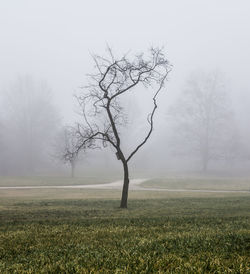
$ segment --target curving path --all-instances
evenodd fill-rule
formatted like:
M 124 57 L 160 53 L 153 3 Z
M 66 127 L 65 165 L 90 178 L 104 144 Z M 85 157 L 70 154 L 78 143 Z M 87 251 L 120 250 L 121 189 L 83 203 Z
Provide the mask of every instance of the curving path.
M 1 190 L 7 189 L 5 190 L 12 189 L 121 189 L 122 187 L 123 181 L 121 180 L 110 183 L 101 184 L 81 185 L 76 185 L 56 186 L 22 186 L 0 187 L 0 191 Z M 144 189 L 143 187 L 139 187 L 139 185 L 143 182 L 149 180 L 147 179 L 131 179 L 130 182 L 130 189 L 138 188 L 140 189 Z
M 110 183 L 101 184 L 83 185 L 78 185 L 56 186 L 20 186 L 4 187 L 0 187 L 0 190 L 22 189 L 111 189 L 115 190 L 116 189 L 120 190 L 122 187 L 123 182 L 124 181 L 121 180 Z M 138 179 L 131 179 L 130 182 L 130 187 L 129 185 L 130 190 L 156 191 L 177 192 L 200 192 L 221 193 L 250 193 L 250 191 L 244 190 L 212 190 L 184 189 L 177 189 L 159 188 L 145 187 L 141 186 L 141 184 L 150 179 L 140 178 Z

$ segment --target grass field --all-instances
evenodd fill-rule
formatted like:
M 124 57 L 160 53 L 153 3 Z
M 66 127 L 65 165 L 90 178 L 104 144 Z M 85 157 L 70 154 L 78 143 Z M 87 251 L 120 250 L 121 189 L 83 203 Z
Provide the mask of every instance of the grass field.
M 193 177 L 178 177 L 176 176 L 171 178 L 166 178 L 152 179 L 143 183 L 144 188 L 151 187 L 164 188 L 171 189 L 175 189 L 198 190 L 218 190 L 239 191 L 250 191 L 250 178 L 222 178 L 224 177 L 216 178 L 206 178 L 197 176 Z
M 11 176 L 13 177 L 7 176 L 0 176 L 0 187 L 26 186 L 55 186 L 76 185 L 93 184 L 97 184 L 108 183 L 118 179 L 119 178 L 114 176 L 106 177 L 108 176 L 102 177 L 93 176 L 79 177 L 74 178 L 68 177 L 51 177 L 37 176 L 32 177 L 26 176 L 21 177 Z
M 131 191 L 129 199 L 129 210 L 119 210 L 120 191 L 114 190 L 58 189 L 42 189 L 16 190 L 0 190 L 0 273 L 158 273 L 249 273 L 250 269 L 250 195 L 246 193 L 195 193 L 187 192 L 183 193 L 171 192 Z

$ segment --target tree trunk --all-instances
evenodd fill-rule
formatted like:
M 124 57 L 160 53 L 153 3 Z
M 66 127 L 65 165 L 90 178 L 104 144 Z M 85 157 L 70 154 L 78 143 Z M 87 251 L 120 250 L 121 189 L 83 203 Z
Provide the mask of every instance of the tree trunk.
M 71 178 L 74 178 L 75 174 L 75 163 L 73 160 L 71 163 Z
M 129 175 L 128 166 L 127 162 L 123 162 L 124 176 L 123 186 L 122 195 L 120 206 L 120 208 L 127 208 L 128 193 L 129 183 Z
M 208 160 L 205 156 L 203 159 L 202 170 L 205 174 L 207 171 L 208 164 Z
M 207 138 L 208 134 L 207 132 L 205 143 L 202 151 L 202 170 L 205 174 L 207 171 L 209 160 L 209 147 L 208 136 Z

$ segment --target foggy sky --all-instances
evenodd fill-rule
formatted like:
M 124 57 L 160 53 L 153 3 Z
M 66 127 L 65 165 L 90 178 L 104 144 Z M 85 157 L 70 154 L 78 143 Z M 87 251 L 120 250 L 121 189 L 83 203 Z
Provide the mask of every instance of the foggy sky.
M 167 89 L 169 100 L 177 94 L 183 86 L 191 70 L 198 68 L 222 70 L 226 75 L 234 92 L 236 103 L 241 104 L 242 98 L 249 100 L 250 42 L 249 34 L 250 30 L 249 1 L 232 1 L 228 0 L 206 1 L 194 0 L 184 1 L 147 1 L 143 0 L 131 1 L 117 1 L 113 0 L 101 1 L 82 1 L 76 0 L 72 1 L 58 0 L 49 1 L 14 0 L 0 2 L 0 90 L 20 75 L 32 75 L 38 79 L 45 79 L 52 88 L 59 107 L 62 111 L 66 121 L 70 119 L 73 102 L 72 95 L 86 80 L 85 74 L 93 71 L 93 64 L 90 54 L 94 53 L 103 54 L 108 43 L 117 54 L 126 53 L 129 49 L 133 52 L 141 52 L 152 46 L 164 46 L 168 59 L 175 66 L 169 78 Z

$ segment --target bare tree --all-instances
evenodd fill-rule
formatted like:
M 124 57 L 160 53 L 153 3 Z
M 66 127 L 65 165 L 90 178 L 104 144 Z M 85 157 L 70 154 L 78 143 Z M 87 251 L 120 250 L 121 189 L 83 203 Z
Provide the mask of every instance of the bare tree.
M 157 48 L 152 48 L 147 59 L 143 54 L 136 55 L 132 61 L 125 55 L 118 59 L 113 55 L 111 49 L 108 49 L 108 57 L 92 56 L 95 63 L 96 73 L 89 75 L 89 84 L 84 88 L 84 92 L 76 96 L 76 98 L 80 106 L 83 123 L 79 123 L 77 127 L 77 135 L 78 141 L 76 147 L 76 153 L 88 144 L 92 146 L 107 146 L 108 143 L 114 148 L 117 158 L 123 164 L 124 178 L 120 208 L 127 208 L 127 204 L 129 184 L 129 169 L 128 164 L 131 159 L 148 140 L 153 130 L 155 112 L 157 108 L 157 97 L 164 86 L 164 84 L 171 67 L 162 50 Z M 152 96 L 152 108 L 147 117 L 147 121 L 149 125 L 148 131 L 140 143 L 136 145 L 130 153 L 125 153 L 122 143 L 121 137 L 121 127 L 126 126 L 126 113 L 122 105 L 123 97 L 126 93 L 136 91 L 135 87 L 146 88 L 150 87 L 153 91 Z
M 36 81 L 30 76 L 24 76 L 26 77 L 21 77 L 12 83 L 8 90 L 3 93 L 2 103 L 3 115 L 2 121 L 4 128 L 3 136 L 7 150 L 6 157 L 6 168 L 12 172 L 29 174 L 33 173 L 43 165 L 45 165 L 48 159 L 51 140 L 56 132 L 59 121 L 59 116 L 53 103 L 51 91 L 47 84 L 42 81 Z
M 55 150 L 54 156 L 61 161 L 66 164 L 69 164 L 71 168 L 71 177 L 74 178 L 75 174 L 75 168 L 77 163 L 79 159 L 79 151 L 75 150 L 75 149 L 77 145 L 77 141 L 75 129 L 71 127 L 65 127 L 60 130 L 60 131 L 55 141 L 56 141 L 55 146 L 54 144 Z
M 235 149 L 237 128 L 234 125 L 234 118 L 229 98 L 222 76 L 216 72 L 208 73 L 197 72 L 192 74 L 187 84 L 187 87 L 181 95 L 181 97 L 170 109 L 168 113 L 174 124 L 174 131 L 173 141 L 175 149 L 177 153 L 193 155 L 194 156 L 198 156 L 200 159 L 203 171 L 207 170 L 210 161 L 216 159 L 225 159 L 227 154 Z

